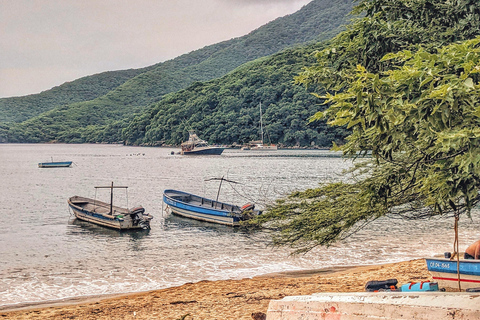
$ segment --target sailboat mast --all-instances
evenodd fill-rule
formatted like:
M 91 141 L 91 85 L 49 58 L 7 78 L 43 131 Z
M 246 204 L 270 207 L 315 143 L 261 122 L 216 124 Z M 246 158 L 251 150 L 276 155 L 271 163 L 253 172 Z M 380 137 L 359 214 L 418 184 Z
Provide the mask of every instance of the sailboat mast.
M 263 145 L 264 138 L 263 127 L 262 116 L 262 112 L 261 101 L 259 105 L 260 111 L 260 122 L 261 138 L 261 142 Z

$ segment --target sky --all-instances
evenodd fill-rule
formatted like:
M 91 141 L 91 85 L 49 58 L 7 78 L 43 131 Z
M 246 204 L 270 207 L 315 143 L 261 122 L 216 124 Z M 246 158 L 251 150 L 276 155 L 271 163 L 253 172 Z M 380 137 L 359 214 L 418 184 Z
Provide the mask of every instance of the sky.
M 34 94 L 82 77 L 102 72 L 144 67 L 168 60 L 208 45 L 244 35 L 277 18 L 294 12 L 313 0 L 0 0 L 0 98 Z

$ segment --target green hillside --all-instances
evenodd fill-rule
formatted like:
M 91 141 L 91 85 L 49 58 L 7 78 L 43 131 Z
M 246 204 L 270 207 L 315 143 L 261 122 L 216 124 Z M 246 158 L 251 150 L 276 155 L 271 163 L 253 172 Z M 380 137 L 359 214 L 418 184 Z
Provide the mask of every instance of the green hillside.
M 315 60 L 313 53 L 321 48 L 322 44 L 314 44 L 302 48 L 288 49 L 278 54 L 250 62 L 221 78 L 203 83 L 196 83 L 186 89 L 170 95 L 135 118 L 123 131 L 122 139 L 128 144 L 165 145 L 177 145 L 188 138 L 188 130 L 193 129 L 205 139 L 215 144 L 244 144 L 250 141 L 259 139 L 259 103 L 263 104 L 263 122 L 267 142 L 273 142 L 285 146 L 331 146 L 332 141 L 341 141 L 346 133 L 342 128 L 333 130 L 321 122 L 311 126 L 307 124 L 308 118 L 323 108 L 317 99 L 302 87 L 293 84 L 293 77 L 300 72 L 303 66 L 312 64 Z
M 66 119 L 74 110 L 60 108 L 19 124 L 8 131 L 9 140 L 13 142 L 28 141 L 26 142 L 55 141 L 71 143 L 96 142 L 114 142 L 123 141 L 127 144 L 140 145 L 177 145 L 186 139 L 190 129 L 196 130 L 205 139 L 212 143 L 225 144 L 242 144 L 259 138 L 259 102 L 263 104 L 263 122 L 267 140 L 285 146 L 331 146 L 332 141 L 341 141 L 346 133 L 343 129 L 333 129 L 320 122 L 314 125 L 307 125 L 308 118 L 323 108 L 317 99 L 304 88 L 293 83 L 293 79 L 304 67 L 315 62 L 314 52 L 322 48 L 322 43 L 292 49 L 288 49 L 272 56 L 261 58 L 243 65 L 223 77 L 206 82 L 196 82 L 186 89 L 169 94 L 165 98 L 149 107 L 135 117 L 125 118 L 102 125 L 84 127 Z M 92 111 L 88 115 L 91 119 L 102 116 Z
M 30 137 L 40 137 L 44 142 L 53 140 L 71 143 L 96 142 L 114 142 L 123 141 L 127 144 L 140 145 L 177 145 L 186 139 L 190 129 L 196 130 L 205 139 L 212 143 L 225 144 L 242 144 L 259 138 L 259 102 L 263 104 L 263 122 L 267 140 L 285 146 L 331 146 L 332 141 L 340 142 L 347 133 L 342 129 L 333 129 L 320 122 L 314 125 L 307 125 L 308 118 L 323 108 L 315 97 L 302 87 L 293 83 L 293 77 L 299 73 L 305 65 L 311 65 L 315 62 L 314 52 L 322 48 L 322 44 L 313 44 L 308 46 L 291 49 L 247 63 L 221 78 L 206 82 L 196 82 L 186 89 L 168 95 L 158 103 L 154 104 L 130 120 L 124 119 L 101 126 L 75 127 L 75 123 L 61 121 L 66 113 L 73 110 L 57 110 L 20 124 L 9 131 L 10 141 L 38 142 Z M 90 117 L 100 116 L 92 113 Z
M 130 69 L 132 70 L 114 71 L 106 72 L 85 77 L 79 79 L 71 82 L 67 82 L 61 85 L 40 93 L 19 97 L 4 98 L 0 99 L 0 123 L 17 122 L 25 121 L 33 116 L 38 115 L 56 106 L 60 106 L 85 101 L 92 100 L 106 94 L 128 80 L 144 72 L 146 69 Z
M 0 99 L 0 122 L 16 122 L 31 118 L 21 125 L 5 124 L 0 127 L 0 137 L 3 141 L 18 142 L 67 141 L 68 130 L 82 128 L 89 130 L 91 126 L 100 126 L 119 120 L 125 119 L 149 105 L 159 101 L 165 94 L 180 90 L 197 81 L 206 81 L 220 77 L 246 62 L 275 53 L 287 47 L 310 41 L 315 41 L 329 37 L 339 32 L 348 19 L 346 15 L 352 9 L 352 1 L 314 0 L 294 14 L 277 19 L 243 37 L 237 38 L 200 49 L 172 60 L 143 69 L 141 73 L 129 78 L 120 78 L 117 73 L 111 73 L 122 84 L 102 95 L 86 97 L 85 102 L 78 102 L 78 98 L 70 101 L 60 100 L 56 102 L 55 98 L 49 96 L 49 91 L 42 93 L 43 97 L 49 97 L 42 100 L 35 100 L 39 95 L 24 97 Z M 5 139 L 5 131 L 11 127 L 9 140 Z M 20 117 L 17 108 L 20 104 L 24 111 Z M 80 79 L 69 84 L 74 87 Z M 68 91 L 76 92 L 71 87 Z M 28 127 L 32 130 L 22 130 Z M 84 87 L 85 92 L 90 90 Z

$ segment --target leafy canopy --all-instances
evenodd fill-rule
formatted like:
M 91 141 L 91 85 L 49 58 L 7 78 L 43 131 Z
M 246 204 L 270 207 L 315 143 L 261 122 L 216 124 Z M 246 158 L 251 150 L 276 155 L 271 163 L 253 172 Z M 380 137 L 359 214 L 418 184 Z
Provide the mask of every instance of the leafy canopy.
M 480 38 L 454 43 L 434 49 L 439 43 L 471 37 L 471 33 L 435 11 L 442 9 L 444 13 L 464 7 L 457 1 L 439 4 L 420 0 L 393 0 L 389 1 L 362 1 L 358 8 L 366 11 L 366 17 L 355 22 L 351 28 L 334 39 L 328 48 L 317 54 L 318 64 L 300 75 L 296 81 L 309 85 L 321 85 L 334 91 L 318 97 L 325 98 L 329 108 L 314 115 L 312 121 L 326 118 L 331 126 L 347 126 L 352 132 L 345 145 L 338 148 L 346 154 L 357 157 L 371 151 L 372 160 L 357 161 L 351 172 L 354 176 L 350 183 L 341 182 L 322 185 L 317 189 L 294 193 L 289 198 L 280 201 L 252 223 L 275 230 L 274 244 L 291 246 L 297 252 L 305 252 L 319 245 L 328 245 L 347 237 L 378 217 L 389 214 L 400 217 L 414 219 L 430 217 L 434 215 L 456 215 L 467 213 L 479 202 L 480 172 L 480 108 L 479 104 Z M 416 26 L 414 32 L 391 34 L 386 33 L 387 28 L 371 29 L 372 20 L 385 27 L 392 25 Z M 414 34 L 420 29 L 427 43 L 415 42 Z M 404 18 L 404 9 L 394 12 L 396 8 L 412 7 L 411 14 Z M 435 40 L 432 30 L 444 30 Z M 362 50 L 367 38 L 372 40 L 371 45 Z M 476 3 L 471 13 L 478 14 L 479 7 Z M 382 49 L 386 34 L 390 39 Z M 458 14 L 460 21 L 469 15 Z M 428 21 L 434 23 L 430 31 Z

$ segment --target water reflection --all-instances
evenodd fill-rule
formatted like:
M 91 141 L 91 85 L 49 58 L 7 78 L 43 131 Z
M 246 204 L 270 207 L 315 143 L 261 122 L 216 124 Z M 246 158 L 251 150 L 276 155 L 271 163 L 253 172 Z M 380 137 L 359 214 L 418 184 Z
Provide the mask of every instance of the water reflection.
M 150 233 L 150 229 L 144 230 L 145 229 L 122 230 L 118 230 L 101 226 L 91 223 L 74 218 L 68 221 L 69 228 L 68 226 L 66 233 L 68 235 L 82 236 L 90 234 L 96 237 L 117 238 L 129 237 L 133 240 L 138 240 L 147 237 Z
M 227 150 L 219 158 L 170 156 L 172 149 L 112 146 L 108 145 L 0 145 L 0 175 L 2 179 L 0 205 L 0 305 L 62 298 L 74 296 L 153 290 L 203 280 L 234 279 L 287 270 L 311 269 L 334 266 L 390 262 L 432 255 L 439 252 L 450 251 L 453 235 L 451 222 L 401 223 L 384 218 L 378 220 L 362 233 L 330 248 L 319 248 L 306 255 L 291 257 L 288 249 L 272 249 L 264 239 L 268 234 L 264 231 L 250 234 L 241 229 L 169 215 L 162 216 L 162 193 L 164 189 L 183 190 L 214 199 L 218 191 L 218 184 L 205 184 L 205 178 L 224 176 L 240 183 L 235 189 L 222 186 L 220 200 L 231 203 L 267 203 L 293 191 L 316 187 L 319 182 L 340 180 L 338 174 L 352 163 L 340 158 L 321 156 L 322 151 L 295 150 L 279 151 L 273 157 Z M 149 230 L 118 231 L 75 219 L 69 220 L 67 199 L 74 195 L 94 196 L 93 186 L 114 181 L 129 186 L 128 208 L 140 204 L 155 217 Z M 72 159 L 78 165 L 70 170 L 37 170 L 38 159 L 51 157 Z M 477 217 L 474 221 L 461 220 L 461 248 L 477 239 L 480 222 Z M 146 156 L 135 157 L 124 155 L 140 153 Z M 11 219 L 11 212 L 15 212 L 15 219 Z
M 168 214 L 165 218 L 164 223 L 164 230 L 167 232 L 176 230 L 181 229 L 189 229 L 196 232 L 214 232 L 218 234 L 242 234 L 246 233 L 244 229 L 238 227 L 234 227 L 202 221 L 183 217 L 172 214 Z

